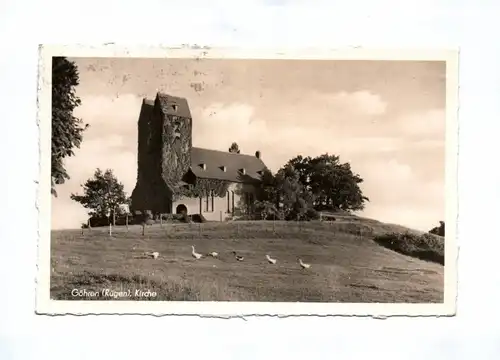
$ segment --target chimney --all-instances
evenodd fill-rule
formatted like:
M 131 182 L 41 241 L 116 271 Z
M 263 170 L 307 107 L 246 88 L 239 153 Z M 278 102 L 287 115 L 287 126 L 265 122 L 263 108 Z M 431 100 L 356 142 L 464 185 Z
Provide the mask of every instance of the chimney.
M 245 175 L 246 173 L 246 172 L 245 168 L 241 168 L 243 169 L 240 169 L 242 175 Z
M 258 149 L 255 154 L 255 157 L 259 159 L 261 158 L 261 153 Z
M 201 163 L 200 166 L 203 170 L 206 170 L 206 164 L 205 163 Z

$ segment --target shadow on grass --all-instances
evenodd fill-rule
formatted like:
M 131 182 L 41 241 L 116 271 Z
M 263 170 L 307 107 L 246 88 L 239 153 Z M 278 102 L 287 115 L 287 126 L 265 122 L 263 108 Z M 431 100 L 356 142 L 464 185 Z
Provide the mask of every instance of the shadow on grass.
M 444 237 L 430 234 L 415 234 L 407 232 L 403 233 L 399 233 L 393 232 L 380 235 L 374 237 L 374 241 L 380 245 L 402 254 L 428 261 L 438 263 L 444 266 Z

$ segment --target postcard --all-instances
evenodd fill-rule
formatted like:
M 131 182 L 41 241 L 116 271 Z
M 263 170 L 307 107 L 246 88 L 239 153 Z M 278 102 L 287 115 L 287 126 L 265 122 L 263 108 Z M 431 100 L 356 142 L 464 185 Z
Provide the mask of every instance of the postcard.
M 110 44 L 94 46 L 72 45 L 41 45 L 39 52 L 38 124 L 40 132 L 39 241 L 36 312 L 40 314 L 130 314 L 223 316 L 276 315 L 454 316 L 457 292 L 457 263 L 458 50 L 454 49 L 233 49 L 198 47 L 129 47 Z

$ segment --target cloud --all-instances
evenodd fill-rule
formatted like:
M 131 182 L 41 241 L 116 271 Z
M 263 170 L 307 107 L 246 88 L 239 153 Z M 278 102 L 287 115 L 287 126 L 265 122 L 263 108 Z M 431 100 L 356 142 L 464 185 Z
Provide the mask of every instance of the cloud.
M 365 181 L 362 185 L 363 192 L 371 199 L 364 212 L 365 216 L 376 218 L 380 220 L 408 226 L 423 230 L 428 229 L 433 224 L 444 218 L 445 191 L 444 182 L 437 180 L 422 180 L 408 164 L 391 159 L 387 161 L 374 161 L 359 164 L 357 169 L 362 175 Z
M 270 167 L 275 170 L 290 158 L 291 154 L 304 154 L 317 155 L 327 152 L 340 154 L 347 159 L 378 153 L 388 153 L 414 149 L 420 149 L 430 146 L 434 147 L 439 146 L 439 142 L 433 142 L 424 138 L 409 142 L 404 135 L 392 133 L 388 135 L 382 131 L 378 135 L 366 131 L 362 133 L 356 133 L 352 130 L 356 126 L 351 122 L 346 128 L 344 134 L 329 127 L 322 126 L 321 114 L 315 113 L 311 120 L 311 113 L 305 116 L 305 109 L 290 115 L 290 119 L 303 118 L 303 122 L 291 121 L 285 124 L 281 122 L 275 122 L 275 112 L 270 112 L 266 118 L 261 118 L 254 107 L 241 103 L 224 104 L 220 103 L 215 103 L 203 109 L 194 109 L 193 141 L 196 146 L 218 149 L 225 151 L 233 141 L 237 141 L 243 152 L 251 154 L 259 149 L 269 162 Z M 374 114 L 383 111 L 385 105 L 379 104 L 375 95 L 371 105 L 364 107 L 353 105 L 357 103 L 369 103 L 364 101 L 372 96 L 364 92 L 354 94 L 352 98 L 343 93 L 337 97 L 344 100 L 336 102 L 345 104 L 344 111 L 348 108 L 354 117 L 355 109 L 359 110 L 358 115 Z M 327 116 L 338 118 L 334 112 Z M 345 134 L 348 130 L 352 134 Z M 378 130 L 382 127 L 377 125 Z
M 368 115 L 380 115 L 386 112 L 387 107 L 387 103 L 382 100 L 380 96 L 367 91 L 359 91 L 355 92 L 341 92 L 330 96 L 330 103 L 349 113 L 360 113 Z
M 89 95 L 82 97 L 82 104 L 75 109 L 75 116 L 80 118 L 86 123 L 90 125 L 85 134 L 85 139 L 101 138 L 107 135 L 131 135 L 137 132 L 137 122 L 141 104 L 143 98 L 130 94 L 123 94 L 111 98 L 107 96 Z
M 293 125 L 303 127 L 323 128 L 338 137 L 343 136 L 351 136 L 357 134 L 364 134 L 373 136 L 373 132 L 381 128 L 379 124 L 375 127 L 371 123 L 385 114 L 388 104 L 378 95 L 368 91 L 326 93 L 311 91 L 305 93 L 299 89 L 287 90 L 283 95 L 277 94 L 264 96 L 264 106 L 256 108 L 256 116 L 264 118 L 271 124 L 281 127 Z M 281 97 L 280 101 L 276 101 L 276 96 Z
M 417 137 L 420 139 L 425 138 L 421 141 L 428 141 L 430 137 L 433 140 L 437 138 L 442 139 L 443 144 L 444 146 L 444 141 L 446 126 L 446 115 L 444 109 L 433 109 L 417 113 L 406 114 L 396 119 L 397 129 L 403 133 L 413 137 Z

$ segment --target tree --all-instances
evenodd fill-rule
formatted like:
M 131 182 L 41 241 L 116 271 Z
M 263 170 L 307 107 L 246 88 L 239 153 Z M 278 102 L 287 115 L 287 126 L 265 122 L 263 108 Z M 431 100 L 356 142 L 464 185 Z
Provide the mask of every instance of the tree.
M 363 195 L 359 185 L 364 181 L 361 177 L 353 172 L 349 163 L 341 163 L 339 157 L 334 155 L 324 154 L 314 158 L 298 156 L 290 160 L 285 166 L 292 167 L 297 174 L 299 182 L 314 196 L 314 205 L 317 210 L 329 209 L 332 210 L 340 209 L 345 210 L 363 210 L 365 202 L 370 200 Z
M 303 218 L 307 211 L 313 209 L 313 194 L 301 183 L 299 173 L 290 165 L 286 165 L 274 175 L 266 168 L 261 175 L 260 185 L 257 189 L 256 196 L 255 207 L 262 215 L 268 217 L 282 212 L 285 219 L 294 220 L 298 218 Z
M 239 154 L 240 152 L 240 150 L 238 144 L 235 142 L 233 142 L 228 150 L 231 153 L 235 153 Z
M 302 219 L 308 210 L 313 209 L 314 200 L 314 196 L 300 180 L 300 175 L 298 171 L 291 165 L 287 165 L 278 172 L 276 180 L 280 183 L 279 190 L 282 208 L 286 219 L 293 220 Z
M 129 199 L 124 191 L 124 186 L 114 175 L 111 169 L 108 169 L 104 172 L 98 168 L 95 172 L 93 178 L 88 179 L 82 186 L 83 188 L 83 195 L 71 194 L 71 199 L 79 203 L 89 210 L 89 214 L 91 217 L 102 218 L 108 216 L 120 215 L 120 205 L 128 203 Z
M 319 215 L 317 211 L 326 209 L 351 211 L 362 210 L 369 199 L 363 194 L 359 185 L 364 181 L 359 175 L 353 172 L 349 163 L 341 163 L 338 156 L 325 154 L 314 158 L 298 156 L 290 160 L 274 174 L 269 169 L 265 169 L 260 176 L 260 184 L 257 188 L 255 206 L 261 213 L 267 213 L 274 211 L 283 214 L 286 219 L 293 220 L 300 218 L 312 219 Z
M 81 119 L 76 118 L 73 114 L 74 109 L 82 103 L 75 93 L 75 88 L 79 83 L 79 76 L 77 68 L 75 64 L 64 57 L 52 57 L 52 133 L 51 156 L 51 191 L 52 195 L 57 196 L 55 186 L 63 183 L 70 178 L 64 166 L 63 159 L 74 155 L 73 148 L 79 148 L 82 141 L 82 134 L 89 124 L 84 125 Z

